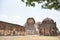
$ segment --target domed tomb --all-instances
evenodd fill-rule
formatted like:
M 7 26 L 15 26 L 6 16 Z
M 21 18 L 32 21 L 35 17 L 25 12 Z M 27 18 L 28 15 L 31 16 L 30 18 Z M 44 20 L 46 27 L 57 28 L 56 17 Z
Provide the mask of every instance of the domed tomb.
M 35 22 L 34 18 L 30 17 L 31 18 L 28 18 L 25 24 L 25 28 L 27 36 L 28 35 L 34 35 L 36 31 Z
M 39 27 L 39 31 L 40 35 L 52 36 L 56 36 L 57 35 L 57 31 L 56 22 L 53 22 L 55 21 L 50 18 L 45 18 L 42 22 L 42 23 Z
M 46 18 L 41 22 L 44 23 L 54 23 L 54 19 L 53 21 L 51 18 Z

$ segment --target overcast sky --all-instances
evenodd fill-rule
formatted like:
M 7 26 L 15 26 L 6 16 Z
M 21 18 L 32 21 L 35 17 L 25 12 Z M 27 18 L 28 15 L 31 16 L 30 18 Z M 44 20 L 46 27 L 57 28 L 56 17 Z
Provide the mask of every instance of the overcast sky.
M 0 21 L 4 21 L 16 24 L 23 25 L 24 25 L 25 21 L 26 23 L 27 18 L 32 17 L 34 18 L 37 23 L 38 21 L 42 22 L 42 20 L 46 18 L 47 17 L 51 18 L 52 19 L 56 22 L 58 28 L 60 31 L 60 11 L 52 10 L 47 9 L 43 9 L 41 8 L 41 4 L 38 5 L 36 2 L 36 6 L 34 8 L 32 7 L 26 7 L 25 3 L 21 2 L 21 0 L 0 0 Z

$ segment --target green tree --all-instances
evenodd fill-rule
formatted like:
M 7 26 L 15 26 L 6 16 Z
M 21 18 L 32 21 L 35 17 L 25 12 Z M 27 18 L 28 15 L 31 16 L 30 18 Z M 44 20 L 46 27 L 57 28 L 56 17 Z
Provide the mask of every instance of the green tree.
M 47 9 L 52 9 L 53 8 L 57 10 L 58 9 L 60 9 L 60 0 L 21 0 L 21 1 L 26 3 L 26 6 L 31 6 L 35 7 L 35 3 L 41 4 L 39 3 L 45 3 L 40 7 Z

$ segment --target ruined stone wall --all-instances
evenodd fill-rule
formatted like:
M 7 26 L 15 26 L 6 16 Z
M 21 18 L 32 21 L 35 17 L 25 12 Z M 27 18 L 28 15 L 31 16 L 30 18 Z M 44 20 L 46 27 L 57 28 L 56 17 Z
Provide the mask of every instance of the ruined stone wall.
M 0 35 L 3 36 L 9 36 L 7 35 L 12 36 L 14 35 L 15 36 L 19 35 L 17 36 L 21 35 L 25 35 L 25 27 L 15 24 L 8 23 L 2 22 L 0 22 Z

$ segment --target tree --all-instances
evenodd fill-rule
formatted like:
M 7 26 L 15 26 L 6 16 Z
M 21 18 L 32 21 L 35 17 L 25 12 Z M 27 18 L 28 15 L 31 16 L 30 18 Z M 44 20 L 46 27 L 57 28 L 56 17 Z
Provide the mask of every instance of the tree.
M 26 6 L 31 6 L 35 7 L 35 3 L 41 4 L 39 3 L 45 3 L 40 7 L 47 9 L 52 9 L 53 8 L 57 10 L 58 9 L 60 9 L 60 0 L 21 0 L 21 1 L 26 3 Z

